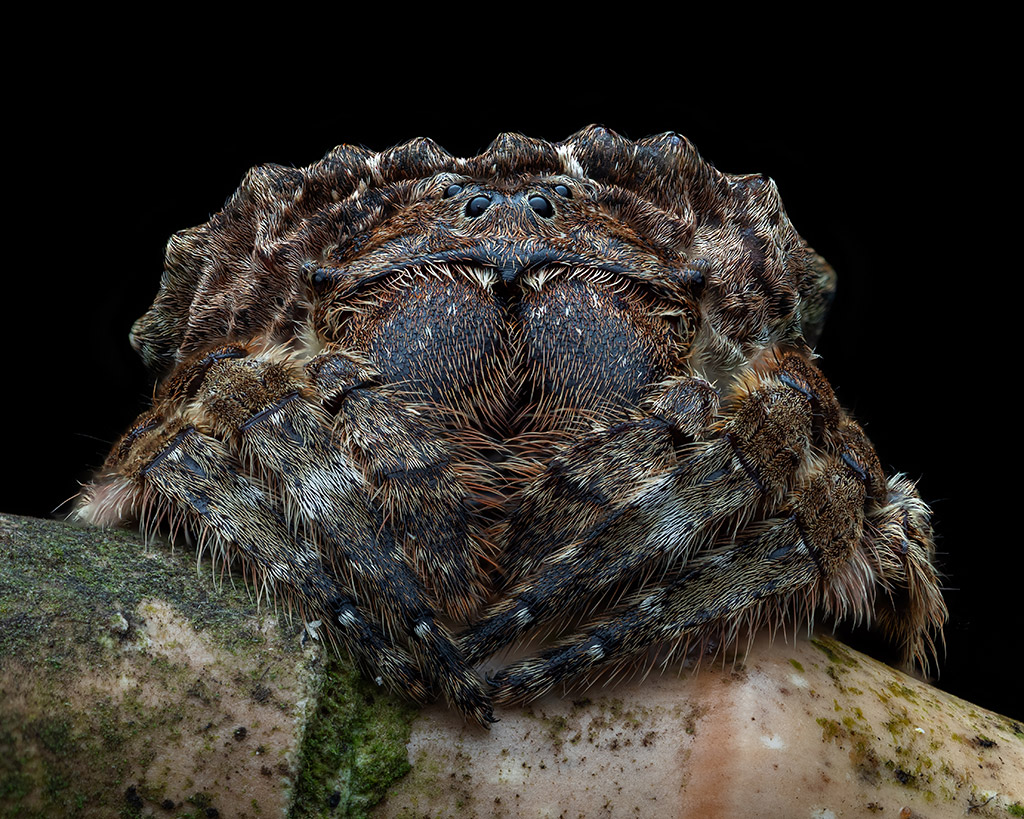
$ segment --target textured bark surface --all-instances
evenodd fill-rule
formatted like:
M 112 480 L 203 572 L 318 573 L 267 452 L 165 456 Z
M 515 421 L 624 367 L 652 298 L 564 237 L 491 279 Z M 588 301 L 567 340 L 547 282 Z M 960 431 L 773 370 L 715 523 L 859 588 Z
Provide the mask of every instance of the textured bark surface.
M 497 712 L 501 721 L 486 733 L 441 704 L 418 712 L 380 692 L 302 638 L 298 625 L 253 607 L 244 589 L 198 576 L 190 550 L 143 546 L 135 533 L 83 529 L 58 522 L 0 516 L 0 816 L 405 816 L 594 816 L 931 817 L 1024 815 L 1024 726 L 920 683 L 829 638 L 758 640 L 742 662 L 706 667 L 696 674 L 664 675 Z
M 298 803 L 326 804 L 335 790 L 344 791 L 348 804 L 360 809 L 379 800 L 385 786 L 408 769 L 404 747 L 411 712 L 402 704 L 376 698 L 365 682 L 309 642 L 303 643 L 300 625 L 254 606 L 241 583 L 214 583 L 204 565 L 198 578 L 192 550 L 143 545 L 137 533 L 84 528 L 56 522 L 0 514 L 0 817 L 103 817 L 120 816 L 231 817 L 284 816 Z
M 823 636 L 770 641 L 762 634 L 741 662 L 708 666 L 695 673 L 654 675 L 607 690 L 568 698 L 547 697 L 527 709 L 499 711 L 500 720 L 486 737 L 464 726 L 445 708 L 426 709 L 414 725 L 408 747 L 413 770 L 394 789 L 378 813 L 387 817 L 648 816 L 711 819 L 730 817 L 833 819 L 840 817 L 1003 817 L 1024 815 L 1024 727 L 1018 722 L 976 707 Z

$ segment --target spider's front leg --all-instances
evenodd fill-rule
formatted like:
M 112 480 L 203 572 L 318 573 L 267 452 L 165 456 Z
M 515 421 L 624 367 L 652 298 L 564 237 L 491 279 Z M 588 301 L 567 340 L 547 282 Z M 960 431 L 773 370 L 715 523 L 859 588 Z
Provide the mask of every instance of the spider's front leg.
M 909 655 L 919 656 L 946 617 L 931 561 L 933 552 L 926 508 L 901 478 L 887 482 L 872 448 L 858 426 L 842 412 L 828 383 L 803 351 L 784 350 L 760 358 L 725 397 L 715 420 L 689 444 L 685 439 L 693 429 L 692 394 L 699 381 L 674 385 L 654 402 L 660 418 L 676 435 L 664 435 L 658 469 L 629 489 L 606 516 L 587 521 L 581 532 L 536 561 L 537 569 L 465 637 L 470 655 L 514 639 L 542 620 L 583 609 L 578 601 L 591 600 L 605 590 L 632 584 L 633 591 L 620 607 L 557 647 L 502 669 L 493 679 L 498 702 L 519 701 L 539 696 L 552 686 L 608 665 L 630 660 L 654 646 L 683 644 L 713 636 L 732 640 L 741 624 L 777 623 L 782 616 L 810 616 L 818 607 L 838 616 L 869 616 L 878 585 L 917 599 L 910 608 L 888 607 Z M 566 479 L 548 474 L 539 479 L 535 494 Z M 604 447 L 614 448 L 623 431 L 605 436 Z M 678 458 L 670 467 L 670 449 Z
M 345 404 L 372 389 L 345 355 L 327 353 L 300 367 L 286 352 L 234 345 L 201 354 L 179 367 L 161 390 L 151 412 L 143 416 L 114 449 L 103 473 L 86 492 L 77 515 L 94 523 L 120 523 L 124 519 L 166 514 L 174 527 L 184 522 L 229 558 L 239 555 L 261 593 L 275 591 L 295 601 L 306 620 L 323 619 L 333 624 L 332 632 L 369 676 L 421 701 L 436 687 L 461 710 L 485 726 L 491 721 L 490 705 L 479 678 L 466 663 L 449 631 L 434 616 L 434 603 L 394 534 L 402 529 L 402 508 L 392 509 L 387 520 L 373 497 L 376 490 L 362 465 L 346 448 L 345 436 L 369 440 L 368 421 L 346 425 Z M 392 470 L 391 481 L 405 486 L 405 496 L 444 512 L 451 503 L 452 491 L 432 494 L 417 487 L 415 479 Z M 462 579 L 450 592 L 455 613 L 471 610 L 478 592 L 473 580 Z M 396 403 L 384 399 L 377 416 L 412 429 L 414 424 Z M 450 564 L 473 559 L 469 546 L 454 556 L 451 537 L 439 546 Z M 372 463 L 374 445 L 357 446 L 357 451 Z M 465 577 L 474 577 L 475 566 L 461 565 Z M 451 586 L 443 571 L 439 586 Z M 458 518 L 449 527 L 460 532 Z

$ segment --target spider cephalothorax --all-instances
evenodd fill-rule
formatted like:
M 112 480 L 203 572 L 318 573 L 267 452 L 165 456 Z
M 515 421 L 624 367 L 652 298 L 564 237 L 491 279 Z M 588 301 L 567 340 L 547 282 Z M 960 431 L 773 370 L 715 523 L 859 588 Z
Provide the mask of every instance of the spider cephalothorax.
M 153 405 L 119 442 L 77 508 L 81 518 L 103 524 L 139 519 L 191 528 L 218 558 L 238 559 L 261 591 L 293 601 L 308 621 L 319 621 L 372 677 L 421 700 L 438 692 L 483 725 L 491 720 L 491 701 L 514 702 L 664 648 L 734 638 L 740 628 L 815 615 L 876 619 L 911 661 L 924 661 L 946 616 L 935 573 L 928 510 L 905 477 L 885 475 L 864 432 L 842 411 L 811 353 L 834 288 L 833 272 L 793 230 L 769 178 L 718 173 L 676 134 L 631 141 L 592 127 L 558 144 L 504 134 L 476 158 L 456 159 L 426 139 L 377 154 L 343 145 L 307 169 L 260 166 L 210 222 L 172 237 L 156 303 L 133 328 L 132 344 L 163 377 Z M 482 681 L 473 665 L 540 628 L 561 628 L 585 615 L 582 630 Z

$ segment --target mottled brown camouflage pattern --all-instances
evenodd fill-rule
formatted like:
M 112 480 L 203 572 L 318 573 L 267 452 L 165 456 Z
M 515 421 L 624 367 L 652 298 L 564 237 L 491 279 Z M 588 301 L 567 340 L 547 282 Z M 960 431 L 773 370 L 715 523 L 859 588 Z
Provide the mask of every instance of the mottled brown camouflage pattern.
M 491 721 L 491 701 L 519 701 L 607 669 L 644 667 L 651 650 L 734 641 L 742 628 L 825 615 L 877 619 L 911 660 L 924 661 L 946 616 L 934 568 L 929 513 L 906 478 L 886 476 L 861 428 L 840 408 L 811 351 L 834 291 L 834 273 L 792 228 L 771 179 L 719 173 L 674 133 L 632 142 L 601 128 L 588 128 L 560 144 L 503 134 L 479 157 L 455 158 L 424 138 L 378 153 L 343 145 L 309 168 L 258 167 L 208 223 L 172 236 L 155 305 L 133 327 L 132 344 L 162 378 L 153 407 L 118 444 L 79 504 L 79 516 L 100 524 L 137 520 L 193 530 L 218 559 L 238 561 L 262 593 L 287 600 L 352 654 L 369 675 L 420 700 L 439 693 L 483 725 Z M 590 618 L 581 631 L 483 681 L 472 666 L 539 629 L 577 628 L 581 615 Z M 449 623 L 469 624 L 456 638 Z

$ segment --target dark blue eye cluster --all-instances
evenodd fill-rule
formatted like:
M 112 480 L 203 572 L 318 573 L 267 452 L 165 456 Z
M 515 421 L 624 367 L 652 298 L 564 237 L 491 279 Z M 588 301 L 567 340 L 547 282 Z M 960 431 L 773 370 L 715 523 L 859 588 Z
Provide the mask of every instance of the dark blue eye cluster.
M 492 204 L 505 198 L 500 194 L 479 193 L 468 200 L 465 205 L 464 211 L 467 216 L 474 218 L 481 216 Z M 549 198 L 543 194 L 535 192 L 526 197 L 526 203 L 531 210 L 543 218 L 552 218 L 555 214 L 555 208 Z M 465 190 L 465 185 L 458 183 L 451 183 L 444 188 L 443 197 L 447 199 L 457 196 Z M 552 190 L 560 197 L 567 199 L 572 198 L 570 189 L 565 185 L 560 183 L 553 186 Z

